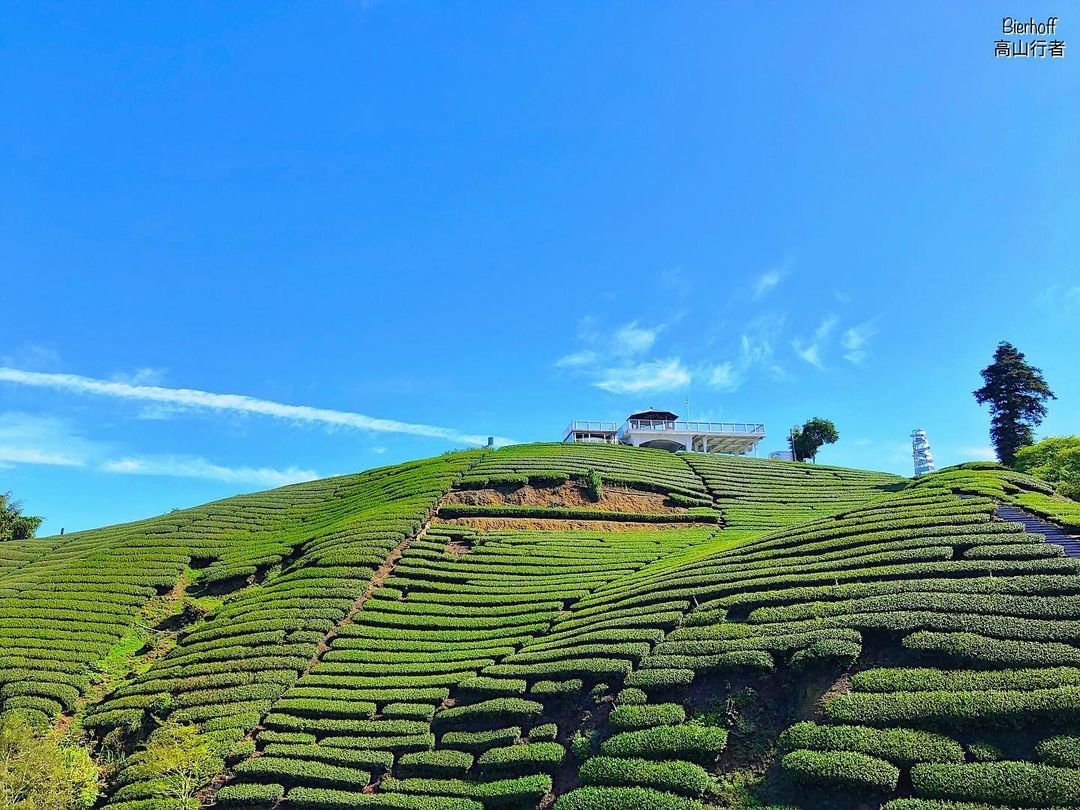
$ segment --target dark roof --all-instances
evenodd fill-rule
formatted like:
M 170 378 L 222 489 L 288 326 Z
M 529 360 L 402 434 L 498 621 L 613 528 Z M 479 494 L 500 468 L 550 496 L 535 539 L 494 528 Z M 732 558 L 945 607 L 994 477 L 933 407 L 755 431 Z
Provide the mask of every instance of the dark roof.
M 678 419 L 678 416 L 672 412 L 659 410 L 648 410 L 642 412 L 631 414 L 627 419 L 634 420 L 639 420 L 646 421 L 650 420 L 657 421 L 674 421 Z

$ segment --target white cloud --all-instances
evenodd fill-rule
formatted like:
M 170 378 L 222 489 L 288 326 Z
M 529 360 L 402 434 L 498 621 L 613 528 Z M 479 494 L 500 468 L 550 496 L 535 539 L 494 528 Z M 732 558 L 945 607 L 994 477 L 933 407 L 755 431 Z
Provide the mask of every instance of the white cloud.
M 115 398 L 124 400 L 172 405 L 184 408 L 265 416 L 299 423 L 343 427 L 378 432 L 401 433 L 476 445 L 486 444 L 487 436 L 463 433 L 455 429 L 368 416 L 359 413 L 281 403 L 238 394 L 224 394 L 192 389 L 162 387 L 103 380 L 68 374 L 31 372 L 12 368 L 0 368 L 0 382 Z M 510 439 L 498 436 L 495 441 L 500 444 L 512 443 Z
M 720 390 L 730 392 L 740 388 L 748 374 L 755 368 L 765 368 L 778 380 L 786 376 L 784 370 L 773 362 L 773 344 L 783 328 L 784 317 L 764 316 L 752 321 L 740 337 L 738 357 L 734 360 L 724 361 L 708 369 L 707 383 Z
M 996 453 L 992 447 L 986 446 L 964 446 L 957 449 L 958 454 L 966 460 L 981 460 L 996 461 L 997 457 Z
M 59 453 L 53 453 L 39 450 L 34 448 L 20 447 L 0 446 L 0 460 L 8 466 L 20 464 L 59 466 L 69 466 L 76 467 L 85 464 L 82 460 Z
M 861 363 L 867 355 L 866 347 L 868 342 L 878 331 L 871 320 L 846 330 L 841 340 L 841 344 L 845 351 L 844 358 L 855 365 Z
M 753 296 L 756 300 L 762 297 L 778 285 L 784 274 L 779 270 L 771 270 L 757 277 L 754 286 Z
M 624 325 L 615 332 L 612 342 L 612 350 L 618 354 L 635 355 L 648 351 L 654 344 L 658 333 L 664 326 L 659 326 L 651 329 L 640 327 L 635 321 Z
M 10 353 L 0 354 L 0 366 L 19 366 L 37 369 L 46 369 L 58 366 L 60 362 L 60 357 L 57 351 L 48 346 L 32 343 L 27 343 L 20 346 Z
M 793 263 L 793 257 L 789 255 L 776 267 L 770 269 L 758 276 L 755 280 L 753 285 L 752 296 L 755 300 L 763 297 L 776 287 L 786 277 L 790 270 Z
M 683 365 L 678 357 L 601 370 L 593 385 L 598 388 L 614 393 L 625 394 L 672 390 L 687 385 L 691 379 L 690 373 Z
M 798 338 L 792 341 L 791 345 L 797 355 L 806 362 L 818 368 L 824 368 L 823 352 L 829 337 L 837 325 L 838 319 L 831 315 L 823 319 L 815 330 L 812 340 L 808 343 Z
M 23 464 L 74 467 L 84 466 L 99 447 L 79 434 L 65 421 L 57 418 L 37 416 L 18 412 L 0 413 L 0 461 L 8 465 Z
M 563 368 L 576 368 L 593 364 L 597 361 L 598 357 L 596 352 L 589 350 L 583 350 L 581 351 L 565 355 L 557 360 L 555 366 Z
M 714 366 L 709 373 L 708 384 L 723 391 L 733 391 L 737 389 L 741 383 L 741 375 L 736 370 L 732 362 L 728 361 Z
M 138 369 L 131 373 L 119 372 L 114 373 L 111 377 L 111 381 L 126 383 L 134 385 L 159 385 L 164 381 L 166 374 L 166 369 L 160 368 L 143 367 Z
M 293 466 L 283 469 L 264 467 L 232 467 L 215 464 L 205 459 L 168 456 L 154 457 L 129 457 L 103 462 L 99 467 L 102 471 L 119 474 L 193 478 L 220 481 L 228 483 L 241 483 L 272 487 L 318 479 L 319 475 L 315 471 L 302 469 Z

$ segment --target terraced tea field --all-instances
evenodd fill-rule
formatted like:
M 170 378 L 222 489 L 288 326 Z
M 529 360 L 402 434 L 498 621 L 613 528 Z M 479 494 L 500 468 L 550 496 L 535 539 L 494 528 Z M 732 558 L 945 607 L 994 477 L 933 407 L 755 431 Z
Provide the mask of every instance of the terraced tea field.
M 468 452 L 245 496 L 132 524 L 65 536 L 0 544 L 0 708 L 44 722 L 82 726 L 99 760 L 115 763 L 99 805 L 134 810 L 192 807 L 368 808 L 472 810 L 549 807 L 564 810 L 731 807 L 884 808 L 899 810 L 1080 806 L 1080 561 L 994 512 L 1003 503 L 1070 525 L 1073 507 L 1036 479 L 985 464 L 951 469 L 913 482 L 885 474 L 793 463 L 599 445 L 538 444 Z M 160 725 L 192 725 L 219 758 L 216 775 L 191 798 L 178 798 L 142 750 Z

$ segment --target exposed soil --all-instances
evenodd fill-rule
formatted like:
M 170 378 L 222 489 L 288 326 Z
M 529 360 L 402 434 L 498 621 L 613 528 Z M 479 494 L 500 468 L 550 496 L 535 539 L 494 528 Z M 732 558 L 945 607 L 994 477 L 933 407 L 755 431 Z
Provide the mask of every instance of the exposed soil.
M 700 524 L 681 522 L 660 523 L 644 522 L 569 519 L 556 519 L 485 517 L 446 518 L 439 517 L 440 523 L 445 523 L 469 527 L 481 531 L 519 531 L 545 530 L 556 531 L 581 530 L 596 531 L 605 533 L 648 530 L 681 529 L 691 528 Z
M 446 545 L 445 552 L 456 557 L 460 557 L 470 552 L 472 548 L 471 544 L 466 543 L 461 540 L 453 540 Z
M 622 487 L 604 486 L 601 499 L 595 502 L 589 497 L 584 486 L 575 482 L 569 482 L 557 487 L 535 487 L 528 485 L 517 488 L 503 487 L 472 490 L 459 490 L 450 492 L 442 502 L 449 504 L 480 505 L 505 505 L 553 507 L 590 508 L 606 511 L 658 514 L 679 514 L 688 512 L 687 508 L 665 505 L 665 496 L 661 493 L 641 491 Z

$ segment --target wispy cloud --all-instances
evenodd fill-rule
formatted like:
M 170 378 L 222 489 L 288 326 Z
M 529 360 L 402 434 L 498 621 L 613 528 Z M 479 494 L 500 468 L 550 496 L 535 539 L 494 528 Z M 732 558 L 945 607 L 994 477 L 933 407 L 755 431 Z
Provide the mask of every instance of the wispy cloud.
M 648 355 L 655 345 L 659 334 L 664 330 L 665 325 L 644 326 L 635 320 L 623 324 L 611 332 L 600 331 L 593 318 L 585 318 L 578 324 L 579 337 L 586 347 L 572 353 L 564 355 L 555 361 L 555 367 L 572 370 L 590 379 L 593 386 L 612 393 L 625 394 L 671 390 L 688 384 L 692 377 L 678 356 L 664 359 L 648 359 Z
M 132 385 L 153 386 L 161 385 L 165 381 L 166 369 L 160 368 L 144 367 L 136 369 L 134 372 L 117 372 L 111 375 L 111 380 L 115 382 L 127 383 Z
M 283 403 L 237 394 L 217 393 L 194 389 L 170 388 L 96 379 L 72 374 L 45 373 L 0 367 L 0 382 L 134 401 L 172 405 L 188 409 L 257 415 L 286 420 L 297 423 L 350 428 L 368 431 L 406 434 L 476 445 L 486 444 L 486 436 L 464 433 L 456 429 L 368 416 L 359 413 Z M 495 440 L 501 444 L 512 443 L 510 439 L 499 437 Z
M 592 384 L 596 387 L 613 393 L 626 394 L 673 390 L 687 385 L 691 380 L 691 374 L 683 365 L 680 359 L 678 357 L 646 362 L 601 370 L 598 377 Z
M 1037 305 L 1044 309 L 1048 310 L 1053 314 L 1072 313 L 1080 310 L 1080 285 L 1068 286 L 1053 284 L 1040 291 L 1035 299 Z
M 964 446 L 957 448 L 958 454 L 966 460 L 983 460 L 994 461 L 998 459 L 995 450 L 989 446 Z
M 0 366 L 19 366 L 34 369 L 40 369 L 44 370 L 57 367 L 60 362 L 60 357 L 57 351 L 49 346 L 33 343 L 25 343 L 8 353 L 0 354 Z
M 867 345 L 869 341 L 879 331 L 871 320 L 854 327 L 850 328 L 845 331 L 841 339 L 841 345 L 845 350 L 844 359 L 854 364 L 860 364 L 867 355 Z
M 6 465 L 20 464 L 77 467 L 85 466 L 88 460 L 103 448 L 79 434 L 64 420 L 18 412 L 0 413 L 0 461 Z
M 578 368 L 590 365 L 594 363 L 598 360 L 598 356 L 596 352 L 591 350 L 584 350 L 565 355 L 556 360 L 555 365 L 562 368 Z
M 274 487 L 316 479 L 320 477 L 315 471 L 298 468 L 294 466 L 282 469 L 268 467 L 226 466 L 213 463 L 202 458 L 194 458 L 170 456 L 150 456 L 146 457 L 128 457 L 103 462 L 98 468 L 104 472 L 133 475 L 179 477 L 211 480 L 232 483 Z
M 712 367 L 707 380 L 709 385 L 722 391 L 732 391 L 737 390 L 741 383 L 741 375 L 736 369 L 730 360 Z
M 815 330 L 811 340 L 805 341 L 797 338 L 792 341 L 792 347 L 797 355 L 806 362 L 818 368 L 824 368 L 824 362 L 823 353 L 829 338 L 838 323 L 836 316 L 831 315 L 824 318 Z
M 612 348 L 617 353 L 627 355 L 636 355 L 648 351 L 653 345 L 659 332 L 663 329 L 663 325 L 651 328 L 640 327 L 636 321 L 624 325 L 615 332 L 612 342 Z
M 752 372 L 764 370 L 775 379 L 781 379 L 786 376 L 784 371 L 774 360 L 774 345 L 784 328 L 784 316 L 760 316 L 750 322 L 740 336 L 738 354 L 735 358 L 721 362 L 706 369 L 706 382 L 711 386 L 721 391 L 730 392 L 738 390 Z
M 783 275 L 781 271 L 777 270 L 771 270 L 757 277 L 754 286 L 753 296 L 756 300 L 762 297 L 779 284 Z
M 770 269 L 755 278 L 752 290 L 752 297 L 755 299 L 761 299 L 777 286 L 789 272 L 792 264 L 792 258 L 789 256 L 784 259 L 782 263 L 776 267 Z

